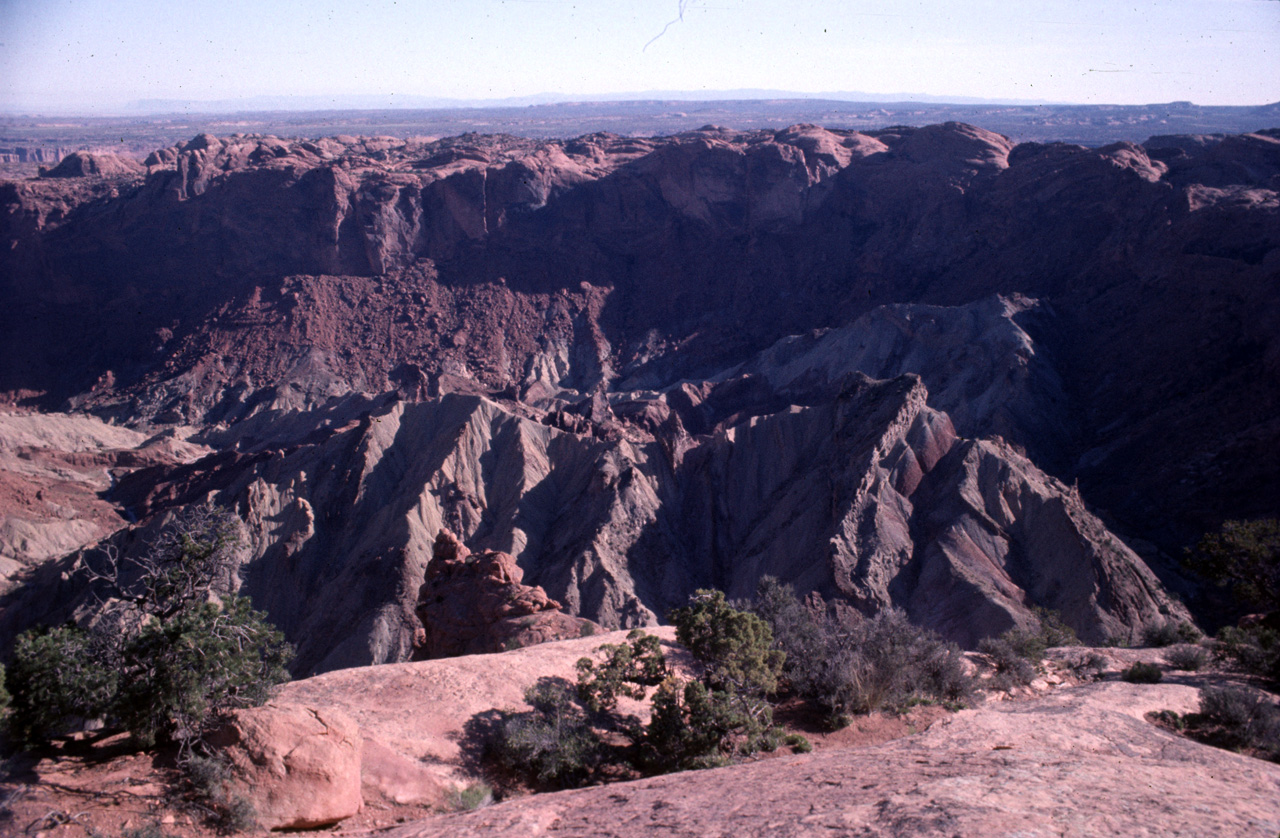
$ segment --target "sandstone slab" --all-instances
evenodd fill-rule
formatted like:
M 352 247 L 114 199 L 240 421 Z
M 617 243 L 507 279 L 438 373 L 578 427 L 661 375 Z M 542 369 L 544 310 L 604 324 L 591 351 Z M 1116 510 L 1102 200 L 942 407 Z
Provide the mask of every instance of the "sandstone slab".
M 1220 836 L 1273 835 L 1280 829 L 1280 766 L 1194 743 L 1145 723 L 1140 714 L 1152 709 L 1192 710 L 1195 706 L 1195 689 L 1178 685 L 1141 686 L 1112 682 L 1056 691 L 1039 699 L 990 705 L 956 714 L 919 735 L 864 749 L 833 750 L 769 759 L 746 765 L 512 800 L 474 813 L 429 819 L 385 833 L 392 838 L 491 836 L 734 836 L 747 835 L 814 836 L 834 834 L 883 838 L 971 836 Z
M 358 813 L 363 805 L 361 790 L 361 739 L 358 727 L 349 715 L 335 708 L 271 703 L 263 706 L 235 711 L 227 724 L 209 740 L 231 760 L 235 775 L 232 788 L 252 804 L 258 824 L 269 829 L 294 829 L 320 827 L 335 823 Z

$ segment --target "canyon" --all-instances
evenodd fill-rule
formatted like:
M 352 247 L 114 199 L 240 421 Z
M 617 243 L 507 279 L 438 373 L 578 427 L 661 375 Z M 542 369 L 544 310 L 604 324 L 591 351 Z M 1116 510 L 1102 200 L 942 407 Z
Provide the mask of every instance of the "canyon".
M 712 125 L 660 138 L 598 133 L 562 140 L 468 134 L 448 138 L 196 136 L 137 159 L 104 152 L 75 152 L 33 178 L 0 180 L 0 638 L 43 624 L 93 623 L 102 606 L 82 571 L 104 553 L 138 556 L 181 508 L 208 503 L 234 511 L 240 531 L 234 582 L 298 650 L 275 710 L 227 735 L 244 742 L 270 726 L 337 737 L 351 765 L 363 736 L 365 804 L 381 795 L 437 807 L 462 771 L 460 729 L 473 714 L 516 704 L 534 676 L 566 671 L 613 630 L 658 625 L 695 590 L 713 587 L 746 601 L 766 575 L 843 611 L 871 615 L 890 607 L 968 649 L 1011 628 L 1034 627 L 1047 608 L 1092 646 L 1139 641 L 1147 631 L 1190 622 L 1211 630 L 1222 617 L 1178 562 L 1184 547 L 1223 522 L 1280 513 L 1280 132 L 1158 136 L 1097 146 L 1022 141 L 961 122 L 920 127 L 728 129 Z M 836 824 L 882 835 L 988 829 L 1007 800 L 974 799 L 965 778 L 1034 785 L 1021 816 L 1063 821 L 1062 794 L 1081 805 L 1101 788 L 1081 778 L 1139 760 L 1161 781 L 1137 809 L 1154 812 L 1197 765 L 1232 772 L 1243 791 L 1232 824 L 1275 824 L 1275 772 L 1176 738 L 1141 721 L 1146 709 L 1193 709 L 1194 691 L 1179 682 L 1144 692 L 1114 679 L 1035 699 L 979 707 L 904 741 L 729 767 L 741 789 L 776 788 L 810 806 L 793 812 L 781 798 L 724 798 L 718 822 L 760 825 L 766 807 L 798 835 Z M 581 832 L 608 807 L 616 832 L 654 817 L 684 835 L 718 775 L 705 773 L 682 804 L 667 799 L 670 780 L 646 780 L 616 800 L 603 789 L 512 802 L 482 814 L 401 828 L 404 837 L 557 822 Z M 886 781 L 890 773 L 915 790 L 828 795 L 818 775 Z M 1101 808 L 1079 821 L 1084 832 L 1135 823 Z M 1032 767 L 1084 748 L 1087 772 Z M 417 741 L 413 713 L 447 718 Z M 931 750 L 956 758 L 919 770 Z M 1229 794 L 1205 785 L 1194 805 Z M 412 748 L 447 752 L 437 766 Z
M 112 535 L 126 547 L 175 506 L 213 499 L 246 521 L 243 587 L 300 648 L 299 673 L 408 659 L 417 625 L 413 604 L 439 530 L 451 529 L 472 549 L 503 551 L 571 614 L 611 628 L 654 623 L 695 588 L 714 585 L 743 598 L 766 573 L 870 613 L 891 603 L 963 644 L 1029 621 L 1032 605 L 1060 611 L 1081 636 L 1097 641 L 1190 615 L 1164 588 L 1195 601 L 1173 558 L 1182 545 L 1227 518 L 1271 514 L 1276 506 L 1280 306 L 1273 288 L 1280 257 L 1280 134 L 1172 136 L 1100 147 L 1023 143 L 966 124 L 859 132 L 798 125 L 779 131 L 706 128 L 660 139 L 596 134 L 560 142 L 472 134 L 436 141 L 341 136 L 310 141 L 204 135 L 152 153 L 141 165 L 107 154 L 75 154 L 40 178 L 3 183 L 0 386 L 18 423 L 53 411 L 143 433 L 113 451 L 165 437 L 167 456 L 104 464 L 112 484 L 80 513 L 40 505 L 32 475 L 5 470 L 25 504 L 5 511 L 8 531 L 76 525 L 84 542 L 106 535 L 101 500 L 143 527 Z M 47 596 L 81 558 L 68 536 L 7 558 L 31 576 L 7 595 L 5 630 L 80 613 L 75 593 Z M 5 440 L 18 461 L 86 456 L 56 441 L 44 449 Z

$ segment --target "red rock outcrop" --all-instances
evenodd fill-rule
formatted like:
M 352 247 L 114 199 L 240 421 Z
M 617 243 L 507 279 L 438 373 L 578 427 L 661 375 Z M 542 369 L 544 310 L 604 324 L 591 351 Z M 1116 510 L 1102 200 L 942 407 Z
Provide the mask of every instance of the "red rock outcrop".
M 77 151 L 67 155 L 54 167 L 41 173 L 41 177 L 52 178 L 73 178 L 93 176 L 112 177 L 141 173 L 144 167 L 134 159 L 110 153 Z
M 436 537 L 424 584 L 419 589 L 415 613 L 422 624 L 423 632 L 415 650 L 414 660 L 492 652 L 596 633 L 600 628 L 593 622 L 565 614 L 560 604 L 548 597 L 541 587 L 522 585 L 523 572 L 510 554 L 494 551 L 473 554 L 448 529 L 442 529 Z
M 393 838 L 468 838 L 472 836 L 619 836 L 641 834 L 671 838 L 748 835 L 807 836 L 839 834 L 884 838 L 950 838 L 957 835 L 1268 835 L 1280 829 L 1280 766 L 1193 742 L 1143 721 L 1143 713 L 1160 710 L 1192 713 L 1197 705 L 1195 688 L 1182 685 L 1141 686 L 1112 681 L 1056 691 L 1040 699 L 987 705 L 946 718 L 924 732 L 871 747 L 826 750 L 722 768 L 521 798 L 470 813 L 433 817 L 378 833 Z
M 233 711 L 226 723 L 207 740 L 231 762 L 234 776 L 229 791 L 252 804 L 254 820 L 265 829 L 304 829 L 328 826 L 357 814 L 363 805 L 361 790 L 361 735 L 353 719 L 339 709 L 270 703 L 263 706 Z

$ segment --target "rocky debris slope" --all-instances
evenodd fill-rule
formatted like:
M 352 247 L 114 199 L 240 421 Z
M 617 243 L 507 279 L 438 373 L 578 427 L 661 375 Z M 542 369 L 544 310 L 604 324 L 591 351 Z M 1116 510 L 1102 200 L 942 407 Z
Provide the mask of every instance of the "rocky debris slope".
M 549 641 L 596 634 L 599 628 L 595 623 L 565 614 L 560 603 L 550 599 L 540 587 L 522 585 L 523 572 L 511 554 L 495 551 L 472 554 L 449 530 L 441 530 L 434 542 L 432 559 L 427 566 L 424 583 L 419 590 L 415 613 L 423 627 L 420 640 L 415 636 L 415 660 L 496 652 Z
M 502 607 L 468 610 L 480 595 L 455 570 L 505 575 L 494 591 L 529 594 L 511 584 L 517 572 L 574 616 L 611 628 L 653 624 L 698 588 L 718 587 L 734 597 L 750 597 L 763 574 L 873 613 L 891 605 L 905 608 L 912 619 L 966 645 L 1015 626 L 1033 624 L 1032 605 L 1055 609 L 1085 639 L 1098 642 L 1190 616 L 1163 589 L 1146 565 L 1091 514 L 1075 491 L 1041 471 L 1006 442 L 958 437 L 947 415 L 928 407 L 928 391 L 915 375 L 877 382 L 854 372 L 812 405 L 792 404 L 759 376 L 738 376 L 600 408 L 610 428 L 574 434 L 479 396 L 450 395 L 418 402 L 390 400 L 337 427 L 315 428 L 300 440 L 225 451 L 192 464 L 131 477 L 117 491 L 146 512 L 211 498 L 238 511 L 250 533 L 241 589 L 298 645 L 297 675 L 410 658 L 425 617 L 428 640 L 438 619 L 465 634 L 427 644 L 457 652 L 507 639 Z M 94 605 L 67 582 L 74 556 L 6 602 L 6 623 L 58 620 Z M 461 566 L 436 540 L 445 528 L 489 561 Z M 422 579 L 450 590 L 445 602 L 421 607 Z M 553 634 L 583 625 L 569 617 L 549 617 Z M 682 413 L 705 427 L 694 436 L 683 429 Z M 516 570 L 495 557 L 495 551 L 515 557 Z
M 398 838 L 487 835 L 656 836 L 808 835 L 911 836 L 993 835 L 1046 836 L 1073 835 L 1268 835 L 1280 830 L 1280 766 L 1191 742 L 1143 721 L 1143 713 L 1154 710 L 1195 711 L 1196 689 L 1181 685 L 1144 686 L 1107 682 L 1056 691 L 1038 699 L 987 705 L 946 718 L 920 734 L 864 749 L 835 749 L 736 766 L 518 799 L 466 814 L 437 817 L 378 833 Z
M 46 559 L 63 556 L 126 525 L 128 512 L 106 499 L 111 488 L 124 476 L 143 468 L 189 462 L 208 454 L 209 449 L 185 440 L 180 428 L 151 436 L 129 429 L 110 425 L 90 416 L 65 414 L 42 414 L 25 411 L 0 413 L 0 590 L 21 570 Z

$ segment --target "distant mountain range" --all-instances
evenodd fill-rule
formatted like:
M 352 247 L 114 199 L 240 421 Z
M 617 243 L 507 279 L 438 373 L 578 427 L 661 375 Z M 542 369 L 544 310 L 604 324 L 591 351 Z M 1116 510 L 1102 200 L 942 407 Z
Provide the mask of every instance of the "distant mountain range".
M 209 113 L 338 110 L 499 108 L 581 103 L 659 101 L 791 100 L 822 100 L 865 103 L 917 103 L 971 105 L 1035 105 L 1058 104 L 1046 100 L 994 99 L 966 96 L 942 96 L 919 93 L 874 93 L 863 91 L 809 92 L 752 88 L 724 90 L 657 90 L 583 94 L 551 92 L 500 98 L 464 98 L 400 94 L 266 95 L 216 99 L 149 98 L 120 103 L 84 102 L 70 105 L 28 101 L 12 104 L 0 104 L 0 114 L 61 114 L 139 116 L 184 113 Z

